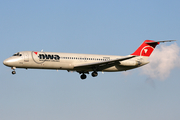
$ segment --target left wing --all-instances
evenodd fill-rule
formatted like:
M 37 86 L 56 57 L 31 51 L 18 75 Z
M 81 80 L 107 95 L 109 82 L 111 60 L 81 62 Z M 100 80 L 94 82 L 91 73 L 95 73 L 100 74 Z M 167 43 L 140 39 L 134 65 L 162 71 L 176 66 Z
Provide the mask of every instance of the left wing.
M 97 71 L 101 71 L 105 69 L 113 66 L 116 65 L 120 64 L 120 61 L 122 61 L 136 57 L 137 56 L 128 56 L 130 57 L 126 57 L 113 60 L 106 61 L 93 63 L 80 65 L 76 66 L 74 66 L 74 69 L 77 71 L 92 71 L 96 70 Z

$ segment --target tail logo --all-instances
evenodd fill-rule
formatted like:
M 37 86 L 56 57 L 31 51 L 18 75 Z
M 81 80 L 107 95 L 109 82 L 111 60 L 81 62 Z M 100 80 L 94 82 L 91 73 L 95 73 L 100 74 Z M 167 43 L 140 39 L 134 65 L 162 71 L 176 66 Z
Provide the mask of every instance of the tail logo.
M 141 56 L 151 56 L 149 55 L 153 52 L 154 48 L 150 46 L 146 46 L 141 50 L 140 55 Z
M 145 55 L 147 53 L 148 49 L 144 49 Z

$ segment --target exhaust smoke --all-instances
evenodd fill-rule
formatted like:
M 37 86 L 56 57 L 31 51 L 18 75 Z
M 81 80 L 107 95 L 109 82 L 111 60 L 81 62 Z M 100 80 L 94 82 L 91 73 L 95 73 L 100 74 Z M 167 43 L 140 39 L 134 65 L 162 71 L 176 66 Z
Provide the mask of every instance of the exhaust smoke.
M 142 71 L 141 73 L 146 75 L 150 78 L 154 79 L 165 80 L 169 75 L 172 69 L 177 68 L 175 67 L 180 67 L 180 58 L 179 53 L 180 49 L 176 43 L 175 43 L 168 46 L 165 44 L 160 45 L 160 48 L 156 48 L 152 54 L 149 58 L 150 63 L 142 67 L 141 70 Z

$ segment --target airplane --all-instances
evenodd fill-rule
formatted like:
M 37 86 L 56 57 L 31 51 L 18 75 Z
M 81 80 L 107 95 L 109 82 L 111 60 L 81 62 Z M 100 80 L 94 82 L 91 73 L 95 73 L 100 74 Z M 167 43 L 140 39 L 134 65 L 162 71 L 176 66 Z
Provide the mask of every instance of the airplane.
M 12 73 L 13 75 L 16 74 L 15 68 L 36 69 L 51 69 L 60 70 L 75 71 L 79 73 L 82 80 L 87 78 L 86 74 L 89 74 L 90 71 L 93 78 L 94 77 L 98 76 L 98 72 L 100 71 L 105 72 L 111 72 L 124 71 L 140 67 L 149 63 L 148 59 L 156 46 L 161 43 L 175 41 L 177 40 L 154 41 L 152 40 L 145 40 L 135 52 L 129 55 L 125 56 L 104 55 L 86 54 L 66 53 L 51 52 L 37 51 L 25 51 L 19 52 L 15 54 L 11 57 L 4 60 L 3 64 L 9 67 L 13 70 Z

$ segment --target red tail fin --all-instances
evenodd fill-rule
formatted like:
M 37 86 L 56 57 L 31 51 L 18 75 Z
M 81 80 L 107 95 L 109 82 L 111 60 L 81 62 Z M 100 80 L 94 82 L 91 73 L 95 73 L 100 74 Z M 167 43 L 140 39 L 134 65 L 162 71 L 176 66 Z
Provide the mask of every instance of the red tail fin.
M 130 55 L 143 56 L 149 57 L 153 51 L 157 44 L 158 46 L 159 42 L 156 42 L 152 40 L 145 40 L 137 50 L 132 54 Z

